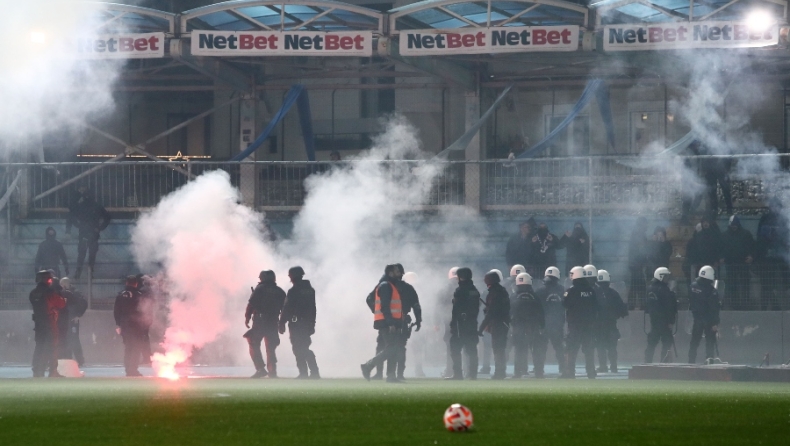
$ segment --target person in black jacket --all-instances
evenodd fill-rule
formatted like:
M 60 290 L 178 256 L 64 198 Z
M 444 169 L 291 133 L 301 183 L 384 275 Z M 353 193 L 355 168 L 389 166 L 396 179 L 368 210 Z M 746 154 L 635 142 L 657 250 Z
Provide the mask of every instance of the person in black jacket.
M 245 313 L 245 327 L 250 328 L 249 323 L 252 319 L 253 326 L 243 336 L 248 340 L 250 356 L 257 370 L 251 378 L 261 378 L 266 376 L 277 378 L 277 366 L 276 349 L 280 342 L 278 330 L 279 318 L 287 295 L 276 283 L 276 275 L 272 270 L 260 271 L 259 278 L 260 282 L 253 291 L 249 300 Z M 261 341 L 265 341 L 266 355 L 266 361 L 264 361 L 261 350 Z
M 673 251 L 672 243 L 667 238 L 666 228 L 658 225 L 654 230 L 652 238 L 648 243 L 647 267 L 649 271 L 655 271 L 658 267 L 669 265 L 671 255 Z
M 578 266 L 571 269 L 572 286 L 568 289 L 564 296 L 563 305 L 566 310 L 566 318 L 568 326 L 568 334 L 566 343 L 567 349 L 567 363 L 561 378 L 575 378 L 575 371 L 576 357 L 580 347 L 585 356 L 585 367 L 588 378 L 593 379 L 597 376 L 594 362 L 595 342 L 595 334 L 594 330 L 598 312 L 598 307 L 596 299 L 596 294 L 588 279 L 584 277 L 584 268 Z
M 689 308 L 694 319 L 691 336 L 688 362 L 692 364 L 696 362 L 697 349 L 704 333 L 706 344 L 706 359 L 710 360 L 715 357 L 715 349 L 718 331 L 720 304 L 717 291 L 714 287 L 715 273 L 712 267 L 707 265 L 700 268 L 699 277 L 691 284 L 691 293 L 689 299 Z
M 645 353 L 645 363 L 652 363 L 655 349 L 660 340 L 662 344 L 661 353 L 661 362 L 667 361 L 670 349 L 674 343 L 673 327 L 677 318 L 677 299 L 675 293 L 671 291 L 668 284 L 671 274 L 667 267 L 659 267 L 654 273 L 654 277 L 648 289 L 645 312 L 650 318 L 650 331 L 647 336 L 647 347 Z
M 709 265 L 714 268 L 718 267 L 722 252 L 721 239 L 721 232 L 713 219 L 709 216 L 704 216 L 700 222 L 701 228 L 692 236 L 687 245 L 686 251 L 687 259 L 686 263 L 690 266 L 690 277 L 697 277 L 700 268 L 704 265 Z
M 142 358 L 151 348 L 144 343 L 148 342 L 148 332 L 153 322 L 153 304 L 152 300 L 140 292 L 140 281 L 137 276 L 127 276 L 125 284 L 125 289 L 116 296 L 114 307 L 114 317 L 124 344 L 124 364 L 126 376 L 131 377 L 137 377 L 142 376 L 138 369 Z
M 571 268 L 575 266 L 588 264 L 590 259 L 590 242 L 589 237 L 584 228 L 581 222 L 575 222 L 573 231 L 567 231 L 560 240 L 560 245 L 566 247 L 566 266 L 565 271 L 568 272 Z
M 462 380 L 464 376 L 462 368 L 462 351 L 466 353 L 468 361 L 467 379 L 477 379 L 477 371 L 478 361 L 477 346 L 479 338 L 477 322 L 481 297 L 472 280 L 472 272 L 469 268 L 463 267 L 457 270 L 458 286 L 453 295 L 452 317 L 450 323 L 451 336 L 450 340 L 451 354 L 453 365 L 453 376 L 445 378 L 455 380 Z
M 762 310 L 779 310 L 784 299 L 785 290 L 790 288 L 790 268 L 786 259 L 790 250 L 790 225 L 784 211 L 784 207 L 780 199 L 772 198 L 769 203 L 769 212 L 761 217 L 758 224 L 756 239 L 756 271 L 760 279 L 760 301 Z
M 79 290 L 74 287 L 67 276 L 59 280 L 62 289 L 62 293 L 66 300 L 66 307 L 68 314 L 68 325 L 64 348 L 61 353 L 63 359 L 75 359 L 81 368 L 84 364 L 85 360 L 79 336 L 80 319 L 85 313 L 88 307 L 88 303 Z
M 617 319 L 626 317 L 628 313 L 627 305 L 622 300 L 618 292 L 610 287 L 610 274 L 605 270 L 599 270 L 597 283 L 599 288 L 598 298 L 599 300 L 599 316 L 597 322 L 597 331 L 596 335 L 599 363 L 598 372 L 605 373 L 611 370 L 612 374 L 617 372 L 617 342 L 620 337 L 620 333 L 617 327 Z M 611 369 L 607 369 L 607 356 L 610 364 Z
M 734 215 L 730 217 L 728 229 L 721 236 L 722 259 L 725 266 L 726 274 L 725 281 L 727 288 L 726 298 L 729 303 L 728 307 L 737 310 L 746 310 L 750 309 L 749 289 L 750 285 L 750 267 L 753 261 L 756 249 L 755 242 L 750 232 L 742 227 L 739 218 Z
M 35 260 L 35 271 L 53 269 L 56 278 L 60 276 L 60 264 L 62 261 L 66 275 L 70 274 L 69 273 L 68 261 L 62 243 L 56 239 L 57 233 L 53 227 L 48 227 L 45 232 L 45 240 L 41 242 L 38 248 Z
M 398 263 L 398 279 L 395 285 L 401 295 L 402 303 L 403 324 L 401 333 L 401 337 L 397 359 L 397 372 L 396 376 L 398 380 L 404 380 L 404 374 L 406 365 L 406 345 L 411 336 L 412 324 L 411 311 L 414 315 L 414 321 L 415 333 L 421 329 L 422 321 L 422 310 L 420 304 L 418 295 L 414 287 L 404 279 L 406 273 L 403 266 Z M 416 273 L 409 273 L 411 278 L 416 278 Z
M 546 339 L 544 334 L 545 326 L 545 317 L 542 299 L 535 294 L 532 285 L 532 278 L 526 273 L 520 273 L 516 279 L 516 290 L 511 299 L 511 328 L 515 353 L 513 378 L 520 378 L 528 374 L 528 355 L 531 349 L 534 365 L 535 378 L 544 378 L 544 369 L 546 346 Z
M 366 302 L 374 315 L 374 329 L 378 330 L 379 334 L 378 341 L 382 347 L 377 347 L 376 355 L 368 361 L 360 365 L 363 376 L 367 381 L 371 379 L 371 371 L 387 362 L 387 382 L 400 382 L 397 378 L 397 361 L 400 347 L 403 324 L 402 298 L 399 290 L 395 284 L 400 278 L 400 270 L 396 264 L 386 265 L 384 273 L 375 289 L 368 297 Z
M 544 345 L 543 357 L 545 358 L 548 347 L 548 342 L 550 342 L 554 350 L 560 374 L 563 374 L 565 363 L 564 331 L 565 323 L 565 310 L 563 304 L 563 297 L 566 290 L 560 283 L 560 272 L 557 267 L 553 266 L 545 270 L 544 286 L 537 290 L 536 294 L 542 302 L 545 316 L 545 336 L 547 341 Z
M 57 341 L 59 337 L 57 322 L 59 311 L 58 305 L 54 305 L 59 301 L 57 292 L 53 286 L 53 276 L 48 270 L 38 271 L 36 278 L 37 286 L 29 293 L 29 299 L 33 311 L 32 318 L 34 323 L 35 345 L 32 362 L 33 378 L 44 377 L 46 372 L 49 371 L 49 377 L 60 377 L 57 368 Z M 55 321 L 53 325 L 53 316 Z
M 311 342 L 311 335 L 315 333 L 316 315 L 316 308 L 315 291 L 308 280 L 303 279 L 305 273 L 302 267 L 296 266 L 289 269 L 288 275 L 293 285 L 288 291 L 279 320 L 279 333 L 284 335 L 287 321 L 293 351 L 299 373 L 296 379 L 321 379 L 314 352 L 309 349 Z
M 494 359 L 494 373 L 491 378 L 499 380 L 506 378 L 506 365 L 507 361 L 506 350 L 510 319 L 510 302 L 508 292 L 500 283 L 501 279 L 498 271 L 492 270 L 484 276 L 484 281 L 488 288 L 488 293 L 484 310 L 485 316 L 478 329 L 479 337 L 486 331 L 491 334 L 492 348 Z
M 547 224 L 540 222 L 535 234 L 531 240 L 531 247 L 533 259 L 535 266 L 535 276 L 550 266 L 556 264 L 556 250 L 563 249 L 563 245 L 558 237 L 550 232 Z
M 85 187 L 79 189 L 74 201 L 70 206 L 66 224 L 66 234 L 70 234 L 72 225 L 78 229 L 78 246 L 77 267 L 73 278 L 79 280 L 87 251 L 88 255 L 88 267 L 92 272 L 94 267 L 99 244 L 100 233 L 110 224 L 111 217 L 108 211 L 91 197 Z
M 529 220 L 522 222 L 519 226 L 519 233 L 512 236 L 507 243 L 505 256 L 507 265 L 510 266 L 518 264 L 526 266 L 528 272 L 534 269 L 533 255 L 532 251 L 531 240 L 534 233 L 535 225 L 534 219 L 530 218 Z

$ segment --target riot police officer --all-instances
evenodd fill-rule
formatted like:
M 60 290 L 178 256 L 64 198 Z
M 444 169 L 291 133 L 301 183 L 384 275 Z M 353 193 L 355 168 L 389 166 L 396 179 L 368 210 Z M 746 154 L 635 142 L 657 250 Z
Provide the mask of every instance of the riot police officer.
M 545 323 L 545 316 L 542 301 L 535 293 L 532 286 L 532 277 L 526 273 L 520 273 L 516 279 L 516 291 L 511 298 L 511 327 L 515 356 L 514 378 L 521 378 L 527 374 L 528 366 L 528 355 L 531 350 L 534 364 L 535 378 L 544 378 L 544 367 L 546 347 L 546 340 L 544 335 Z
M 409 313 L 413 312 L 414 316 L 414 327 L 417 332 L 421 329 L 422 321 L 422 310 L 420 304 L 418 295 L 415 289 L 409 281 L 405 280 L 408 274 L 409 280 L 416 281 L 416 273 L 406 273 L 402 265 L 398 263 L 395 265 L 399 268 L 398 280 L 395 284 L 399 291 L 402 301 L 403 327 L 402 325 L 401 336 L 397 358 L 396 376 L 398 380 L 404 380 L 404 376 L 406 359 L 406 345 L 411 336 L 412 326 L 412 319 Z
M 477 318 L 479 313 L 480 295 L 472 280 L 472 271 L 466 267 L 457 269 L 458 286 L 454 293 L 450 329 L 451 335 L 450 339 L 451 355 L 453 366 L 453 375 L 445 379 L 463 380 L 462 359 L 462 351 L 468 356 L 468 368 L 467 379 L 477 379 L 478 356 L 477 351 L 478 336 Z
M 598 372 L 605 373 L 610 370 L 613 374 L 617 372 L 617 342 L 620 337 L 619 331 L 617 327 L 617 319 L 628 316 L 627 306 L 622 300 L 618 292 L 610 287 L 610 274 L 605 270 L 598 270 L 598 276 L 597 283 L 599 287 L 599 313 L 596 336 L 599 362 L 599 367 Z M 607 369 L 607 356 L 610 364 L 611 369 Z
M 565 294 L 563 304 L 566 310 L 566 316 L 568 327 L 568 334 L 566 343 L 567 349 L 567 365 L 561 377 L 575 379 L 575 369 L 576 357 L 580 347 L 585 356 L 585 367 L 588 378 L 593 379 L 597 376 L 594 361 L 594 329 L 597 317 L 598 307 L 594 289 L 591 287 L 589 278 L 583 267 L 578 266 L 571 269 L 570 274 L 572 285 Z
M 53 287 L 54 278 L 49 270 L 43 270 L 36 274 L 37 286 L 29 293 L 29 300 L 32 306 L 35 336 L 35 347 L 32 362 L 33 377 L 44 377 L 48 369 L 50 377 L 61 377 L 57 370 L 60 337 L 58 320 L 61 310 L 65 308 L 65 300 Z
M 66 300 L 66 307 L 68 314 L 68 323 L 67 332 L 62 353 L 62 357 L 66 359 L 74 358 L 81 368 L 84 363 L 84 356 L 79 336 L 80 320 L 88 308 L 88 303 L 79 290 L 75 288 L 68 277 L 64 277 L 60 281 L 63 296 Z
M 488 293 L 486 301 L 485 316 L 478 329 L 478 335 L 483 336 L 484 332 L 490 332 L 494 359 L 494 373 L 490 379 L 504 379 L 506 375 L 506 366 L 507 360 L 506 351 L 510 320 L 510 302 L 508 292 L 501 284 L 501 272 L 493 270 L 484 275 L 484 281 L 488 288 Z
M 276 275 L 272 270 L 260 271 L 259 278 L 259 283 L 253 291 L 249 300 L 245 313 L 245 327 L 250 328 L 249 321 L 253 322 L 252 328 L 242 335 L 247 339 L 250 355 L 255 367 L 256 371 L 252 378 L 261 378 L 267 376 L 271 378 L 277 378 L 277 366 L 276 349 L 280 342 L 278 330 L 279 317 L 283 307 L 286 296 L 285 292 L 276 284 Z M 264 361 L 261 350 L 261 342 L 265 341 L 266 361 Z
M 549 341 L 554 349 L 560 374 L 564 371 L 565 355 L 564 341 L 565 309 L 563 306 L 563 297 L 565 293 L 565 289 L 560 283 L 560 271 L 556 266 L 551 266 L 545 270 L 544 286 L 537 290 L 536 294 L 542 302 L 545 316 L 545 337 L 547 342 L 544 343 L 543 359 L 545 359 Z
M 143 376 L 138 369 L 142 357 L 151 347 L 145 345 L 148 341 L 148 333 L 153 321 L 153 302 L 150 298 L 140 292 L 140 279 L 136 276 L 131 275 L 126 278 L 124 290 L 117 295 L 114 306 L 114 317 L 124 344 L 124 364 L 126 377 L 136 377 Z
M 667 358 L 670 349 L 674 343 L 673 329 L 677 316 L 677 301 L 675 293 L 667 286 L 671 276 L 669 269 L 665 267 L 660 267 L 655 270 L 653 279 L 648 287 L 646 301 L 645 313 L 650 316 L 651 330 L 647 338 L 648 342 L 645 354 L 645 363 L 652 363 L 655 349 L 660 339 L 662 345 L 661 354 L 662 362 Z
M 315 355 L 309 347 L 311 343 L 311 335 L 315 333 L 316 311 L 315 291 L 308 280 L 303 279 L 305 273 L 302 267 L 296 266 L 289 269 L 288 274 L 293 286 L 288 290 L 279 321 L 279 333 L 284 335 L 287 321 L 293 351 L 299 373 L 296 379 L 321 379 Z
M 717 340 L 717 336 L 719 321 L 720 303 L 718 293 L 714 286 L 715 272 L 712 267 L 706 265 L 701 268 L 698 274 L 698 278 L 692 283 L 689 301 L 690 310 L 694 319 L 691 336 L 688 362 L 694 364 L 696 360 L 697 350 L 704 333 L 706 343 L 706 359 L 714 359 L 714 350 Z

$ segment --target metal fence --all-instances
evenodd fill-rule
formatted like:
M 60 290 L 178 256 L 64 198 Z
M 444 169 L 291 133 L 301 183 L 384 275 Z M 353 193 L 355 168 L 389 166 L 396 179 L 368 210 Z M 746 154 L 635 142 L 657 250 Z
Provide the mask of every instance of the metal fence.
M 421 207 L 470 205 L 483 210 L 511 210 L 560 212 L 590 209 L 597 213 L 640 209 L 648 207 L 670 213 L 680 213 L 684 191 L 687 195 L 703 187 L 690 178 L 688 172 L 694 169 L 700 178 L 705 178 L 695 164 L 706 157 L 671 158 L 639 167 L 640 159 L 632 157 L 582 157 L 578 158 L 544 158 L 508 161 L 498 160 L 438 162 L 431 192 Z M 201 173 L 219 169 L 229 173 L 232 184 L 240 189 L 246 202 L 264 210 L 296 210 L 303 205 L 306 196 L 305 181 L 316 175 L 327 175 L 336 170 L 353 168 L 356 162 L 219 162 L 166 162 L 137 161 L 112 163 L 78 163 L 3 165 L 0 169 L 10 174 L 19 169 L 25 169 L 22 198 L 33 211 L 65 211 L 72 196 L 79 187 L 87 187 L 107 209 L 134 211 L 155 206 L 162 197 L 176 190 Z M 740 208 L 761 207 L 774 181 L 763 173 L 736 175 L 733 171 L 729 176 L 734 206 Z M 420 162 L 378 161 L 382 165 L 406 163 L 416 169 Z M 719 200 L 724 207 L 724 197 L 720 189 Z

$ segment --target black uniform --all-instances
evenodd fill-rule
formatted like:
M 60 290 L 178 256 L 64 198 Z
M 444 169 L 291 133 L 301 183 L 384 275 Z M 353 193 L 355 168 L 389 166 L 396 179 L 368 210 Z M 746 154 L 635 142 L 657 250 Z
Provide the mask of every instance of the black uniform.
M 414 321 L 419 328 L 422 323 L 422 312 L 417 292 L 412 285 L 400 279 L 395 285 L 401 295 L 402 307 L 403 323 L 397 358 L 397 375 L 398 379 L 403 379 L 404 375 L 406 358 L 406 345 L 411 335 L 411 330 L 410 325 L 412 321 L 411 316 L 408 314 L 413 311 L 414 315 Z
M 749 291 L 750 285 L 750 273 L 751 261 L 756 252 L 754 239 L 749 231 L 742 227 L 737 216 L 733 216 L 727 230 L 723 232 L 721 238 L 722 256 L 724 260 L 726 269 L 725 282 L 727 286 L 726 296 L 728 303 L 728 309 L 743 310 L 751 309 L 750 295 Z
M 77 268 L 75 272 L 74 278 L 79 279 L 85 258 L 86 252 L 88 253 L 88 266 L 92 270 L 94 266 L 99 244 L 100 232 L 104 230 L 110 223 L 111 217 L 109 213 L 104 207 L 97 203 L 89 196 L 81 194 L 70 207 L 66 223 L 66 232 L 70 233 L 72 225 L 78 228 L 78 247 Z
M 375 302 L 377 294 L 380 301 L 381 320 L 374 317 L 374 329 L 378 330 L 380 345 L 375 356 L 362 365 L 363 375 L 368 377 L 371 370 L 382 366 L 385 361 L 387 362 L 387 378 L 391 381 L 397 379 L 397 362 L 401 348 L 403 323 L 403 319 L 394 317 L 391 310 L 391 304 L 394 291 L 399 292 L 395 285 L 395 278 L 384 275 L 372 294 L 373 300 L 369 298 L 367 302 L 375 316 Z M 401 295 L 401 307 L 403 299 Z
M 538 289 L 536 293 L 543 303 L 545 318 L 545 336 L 547 341 L 544 345 L 544 351 L 543 356 L 545 359 L 548 346 L 549 341 L 554 350 L 560 373 L 564 371 L 565 357 L 564 339 L 565 313 L 565 309 L 563 305 L 563 297 L 565 293 L 565 289 L 556 278 L 551 278 L 544 281 L 544 286 Z
M 116 323 L 120 328 L 124 346 L 124 363 L 126 376 L 142 376 L 138 369 L 142 357 L 150 350 L 150 346 L 146 346 L 148 340 L 148 332 L 153 322 L 153 300 L 141 293 L 137 287 L 127 285 L 124 290 L 117 295 L 114 306 L 114 315 Z
M 64 347 L 62 351 L 62 358 L 69 359 L 75 359 L 80 367 L 84 364 L 84 357 L 79 335 L 80 319 L 85 313 L 88 307 L 88 302 L 77 289 L 73 287 L 68 290 L 63 290 L 63 294 L 66 300 L 66 309 L 68 313 L 68 324 Z
M 544 373 L 545 354 L 547 350 L 545 332 L 545 317 L 542 298 L 538 297 L 530 285 L 518 286 L 516 291 L 511 298 L 511 328 L 515 353 L 514 364 L 514 378 L 522 377 L 528 373 L 528 354 L 531 349 L 534 364 L 535 378 L 542 378 Z
M 52 269 L 56 277 L 60 277 L 60 264 L 63 263 L 66 274 L 67 276 L 69 273 L 68 261 L 62 244 L 56 238 L 57 234 L 53 227 L 47 227 L 45 234 L 45 240 L 39 244 L 35 260 L 35 272 Z
M 585 265 L 590 263 L 590 246 L 589 237 L 584 228 L 581 222 L 575 222 L 573 231 L 570 236 L 564 234 L 560 240 L 560 245 L 566 247 L 566 272 L 575 266 Z
M 499 283 L 494 283 L 489 287 L 486 301 L 485 316 L 479 327 L 478 332 L 482 334 L 485 331 L 489 332 L 491 336 L 492 349 L 494 357 L 495 371 L 492 377 L 494 379 L 501 379 L 505 377 L 507 360 L 506 351 L 510 319 L 510 302 L 507 290 Z
M 648 343 L 645 353 L 645 363 L 652 363 L 655 349 L 660 339 L 662 344 L 661 353 L 661 362 L 667 357 L 670 349 L 674 343 L 674 339 L 672 331 L 672 325 L 676 324 L 677 310 L 677 301 L 675 293 L 670 290 L 667 284 L 654 278 L 649 285 L 646 298 L 645 313 L 650 316 L 650 331 L 647 336 Z
M 294 279 L 293 287 L 288 290 L 279 322 L 280 333 L 284 333 L 286 321 L 290 332 L 290 338 L 300 378 L 307 378 L 309 368 L 310 378 L 316 379 L 320 377 L 315 355 L 309 348 L 311 344 L 311 335 L 315 333 L 316 313 L 315 291 L 308 280 L 300 279 Z
M 539 227 L 536 232 L 538 233 L 531 238 L 531 247 L 533 259 L 535 266 L 535 274 L 530 274 L 534 276 L 541 274 L 549 267 L 557 264 L 556 259 L 556 250 L 564 247 L 559 238 L 555 235 L 549 232 L 547 228 L 543 227 Z
M 617 372 L 617 342 L 620 337 L 620 333 L 617 327 L 617 319 L 628 316 L 628 309 L 626 304 L 622 300 L 618 292 L 610 287 L 610 283 L 606 282 L 599 282 L 598 287 L 599 316 L 597 322 L 597 330 L 596 337 L 597 341 L 598 357 L 600 365 L 599 370 L 603 372 L 609 370 L 614 373 Z M 607 356 L 609 361 L 611 369 L 607 368 Z
M 567 363 L 562 377 L 571 378 L 575 377 L 576 356 L 580 347 L 585 356 L 586 371 L 589 378 L 595 378 L 596 374 L 594 362 L 594 345 L 595 335 L 594 331 L 598 312 L 598 306 L 594 290 L 587 279 L 574 279 L 572 285 L 565 294 L 563 305 L 566 310 L 566 317 L 568 326 L 567 347 Z
M 689 363 L 695 363 L 698 347 L 702 337 L 703 332 L 706 340 L 706 358 L 712 358 L 716 356 L 714 350 L 716 343 L 716 331 L 714 327 L 718 326 L 720 321 L 719 316 L 720 304 L 717 291 L 713 286 L 712 281 L 698 277 L 691 285 L 691 292 L 689 300 L 689 308 L 692 313 L 694 319 L 689 350 Z
M 278 327 L 280 315 L 287 295 L 274 281 L 267 278 L 258 284 L 251 294 L 245 313 L 245 322 L 252 320 L 252 328 L 243 335 L 247 340 L 249 347 L 249 352 L 256 369 L 257 374 L 263 375 L 267 374 L 271 377 L 277 377 L 277 366 L 276 349 L 280 342 Z M 261 341 L 265 341 L 266 361 L 264 361 L 261 350 Z
M 32 362 L 33 377 L 43 377 L 49 369 L 49 376 L 59 376 L 57 369 L 59 331 L 58 322 L 59 310 L 50 303 L 57 300 L 59 296 L 56 290 L 45 282 L 41 282 L 29 293 L 29 300 L 32 306 L 33 312 L 32 318 L 34 323 L 35 338 L 35 347 Z
M 480 294 L 471 280 L 461 280 L 453 296 L 452 317 L 450 323 L 450 338 L 451 356 L 453 364 L 453 379 L 463 379 L 462 360 L 462 349 L 466 354 L 469 360 L 468 365 L 467 378 L 476 380 L 478 361 L 477 347 L 478 339 L 477 320 L 479 312 Z

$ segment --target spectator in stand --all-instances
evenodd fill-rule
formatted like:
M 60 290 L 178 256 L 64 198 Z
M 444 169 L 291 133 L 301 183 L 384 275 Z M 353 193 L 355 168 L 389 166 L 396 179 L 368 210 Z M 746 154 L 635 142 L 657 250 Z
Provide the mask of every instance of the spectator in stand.
M 35 261 L 35 272 L 51 269 L 55 271 L 55 276 L 59 277 L 61 272 L 59 266 L 62 261 L 67 276 L 69 273 L 68 261 L 62 243 L 56 239 L 57 233 L 53 227 L 48 227 L 45 232 L 45 240 L 41 242 L 38 248 Z
M 531 217 L 519 225 L 519 233 L 511 237 L 507 244 L 505 255 L 508 269 L 512 266 L 517 264 L 522 265 L 526 268 L 528 273 L 535 270 L 531 248 L 531 240 L 535 227 L 535 220 Z
M 330 161 L 341 161 L 341 157 L 339 152 L 336 150 L 332 150 L 329 155 Z
M 750 267 L 753 261 L 755 249 L 755 243 L 751 233 L 743 228 L 738 217 L 734 215 L 730 217 L 728 229 L 722 234 L 721 243 L 721 261 L 725 266 L 726 273 L 723 278 L 727 287 L 725 292 L 726 306 L 731 309 L 740 310 L 751 309 L 749 293 L 750 277 Z
M 761 217 L 758 224 L 756 246 L 756 271 L 760 280 L 760 302 L 762 310 L 781 310 L 786 291 L 790 285 L 787 280 L 790 275 L 790 267 L 785 259 L 790 251 L 788 247 L 790 238 L 788 232 L 788 219 L 784 216 L 782 202 L 774 197 L 769 203 L 769 212 Z
M 556 259 L 556 250 L 563 248 L 559 238 L 550 232 L 546 223 L 541 222 L 538 226 L 536 233 L 531 240 L 531 248 L 532 260 L 536 273 L 545 271 L 549 267 L 557 264 Z
M 590 263 L 590 239 L 581 222 L 575 222 L 573 231 L 567 231 L 560 240 L 560 246 L 567 248 L 566 255 L 566 273 L 575 266 L 582 266 Z
M 630 236 L 628 248 L 628 265 L 630 273 L 630 284 L 628 294 L 628 305 L 629 309 L 640 308 L 644 300 L 646 290 L 645 269 L 647 265 L 647 258 L 648 240 L 645 232 L 647 229 L 647 220 L 643 217 L 639 217 L 636 222 Z
M 721 233 L 714 221 L 710 217 L 706 216 L 702 218 L 700 223 L 701 227 L 689 241 L 686 248 L 687 264 L 690 270 L 690 277 L 696 278 L 701 267 L 705 265 L 709 265 L 716 269 L 721 258 Z
M 666 229 L 661 226 L 657 226 L 654 231 L 651 241 L 648 242 L 648 256 L 647 260 L 648 266 L 648 271 L 653 271 L 662 266 L 668 267 L 673 250 L 671 242 L 667 240 L 667 236 Z
M 88 254 L 88 267 L 92 273 L 94 267 L 99 244 L 100 233 L 109 225 L 111 218 L 109 211 L 92 199 L 86 187 L 80 187 L 69 208 L 66 224 L 66 234 L 70 234 L 72 225 L 78 229 L 78 248 L 77 265 L 73 279 L 79 279 L 87 251 Z

